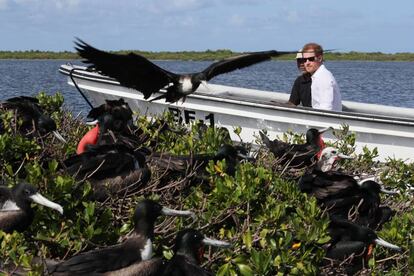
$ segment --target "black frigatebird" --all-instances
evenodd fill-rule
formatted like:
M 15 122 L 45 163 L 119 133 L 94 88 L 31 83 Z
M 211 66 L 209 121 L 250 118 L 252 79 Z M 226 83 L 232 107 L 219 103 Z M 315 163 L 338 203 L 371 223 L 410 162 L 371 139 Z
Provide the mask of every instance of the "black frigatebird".
M 204 250 L 204 246 L 209 245 L 209 246 L 222 247 L 226 248 L 231 246 L 231 244 L 223 241 L 206 238 L 200 231 L 193 229 L 185 229 L 178 232 L 174 248 L 174 257 L 168 262 L 162 275 L 177 275 L 188 276 L 197 275 L 201 276 L 214 275 L 213 273 L 199 266 L 201 265 Z
M 260 131 L 259 133 L 263 142 L 266 146 L 274 155 L 280 161 L 282 165 L 289 164 L 290 167 L 295 168 L 301 168 L 309 166 L 315 163 L 317 160 L 321 151 L 325 146 L 325 145 L 322 139 L 322 134 L 327 131 L 333 129 L 330 127 L 320 130 L 313 128 L 308 129 L 306 133 L 306 142 L 303 144 L 292 144 L 281 141 L 277 139 L 271 141 L 264 133 Z
M 22 121 L 20 128 L 21 131 L 26 134 L 32 134 L 33 132 L 37 132 L 41 135 L 44 135 L 50 132 L 52 132 L 55 137 L 62 142 L 66 143 L 66 140 L 62 136 L 56 129 L 56 124 L 54 120 L 49 116 L 44 114 L 42 109 L 39 105 L 38 99 L 31 97 L 23 96 L 19 96 L 5 100 L 0 104 L 3 108 L 12 110 L 16 110 L 18 116 Z
M 128 104 L 122 98 L 118 100 L 106 100 L 106 103 L 91 109 L 86 117 L 94 121 L 87 122 L 88 125 L 96 125 L 95 127 L 86 133 L 80 141 L 77 148 L 77 153 L 80 154 L 86 150 L 89 145 L 102 144 L 102 140 L 104 136 L 109 130 L 114 132 L 118 135 L 130 135 L 133 131 L 132 117 L 133 113 Z
M 170 72 L 156 65 L 141 55 L 130 53 L 127 55 L 122 55 L 105 52 L 97 49 L 79 39 L 75 43 L 75 48 L 81 57 L 85 59 L 84 63 L 93 64 L 97 70 L 119 81 L 121 85 L 135 89 L 142 93 L 147 100 L 152 94 L 156 93 L 161 89 L 166 89 L 166 93 L 151 100 L 152 101 L 165 98 L 167 102 L 175 102 L 194 92 L 198 88 L 200 84 L 210 80 L 216 76 L 249 66 L 261 62 L 269 60 L 274 57 L 286 54 L 296 53 L 296 51 L 270 51 L 254 52 L 224 59 L 213 63 L 201 72 L 185 74 L 178 74 Z
M 151 260 L 152 254 L 152 242 L 154 238 L 154 225 L 157 218 L 161 215 L 184 216 L 194 216 L 193 212 L 189 211 L 182 211 L 174 210 L 164 207 L 157 203 L 151 200 L 142 200 L 137 206 L 133 215 L 134 227 L 134 231 L 123 243 L 82 253 L 60 263 L 48 267 L 48 271 L 53 275 L 94 275 L 97 273 L 105 273 L 117 275 L 124 275 L 116 272 L 124 270 L 129 266 L 141 261 Z
M 384 190 L 381 185 L 374 181 L 370 180 L 363 180 L 365 181 L 358 182 L 357 185 L 347 187 L 347 189 L 323 200 L 323 204 L 327 207 L 331 218 L 333 217 L 345 219 L 351 219 L 360 225 L 367 226 L 373 229 L 378 229 L 393 216 L 395 212 L 387 206 L 380 206 L 381 204 L 380 192 L 392 194 L 396 192 Z
M 326 257 L 340 260 L 345 258 L 352 254 L 360 255 L 372 244 L 380 245 L 397 251 L 401 251 L 401 248 L 386 241 L 378 237 L 374 231 L 367 227 L 356 224 L 346 220 L 332 219 L 328 228 L 331 238 L 331 244 L 327 251 Z
M 33 202 L 54 209 L 63 215 L 63 209 L 60 205 L 49 200 L 40 194 L 35 187 L 27 183 L 22 182 L 10 189 L 0 185 L 0 229 L 6 232 L 11 232 L 14 230 L 21 232 L 28 228 L 32 222 L 34 217 L 34 212 L 30 205 Z
M 226 160 L 226 168 L 225 172 L 230 175 L 235 175 L 236 167 L 240 160 L 245 160 L 252 161 L 253 158 L 247 156 L 247 151 L 244 147 L 239 145 L 235 146 L 228 144 L 224 144 L 219 148 L 215 154 L 205 154 L 183 155 L 173 155 L 162 153 L 154 153 L 151 157 L 151 163 L 161 170 L 173 175 L 184 176 L 192 169 L 197 170 L 197 177 L 202 177 L 203 173 L 210 160 L 214 162 Z
M 92 186 L 94 200 L 103 201 L 111 195 L 128 195 L 134 192 L 140 187 L 149 181 L 151 174 L 150 170 L 146 164 L 146 156 L 147 152 L 146 148 L 134 150 L 123 144 L 110 144 L 106 145 L 98 145 L 78 155 L 71 156 L 63 162 L 68 173 L 80 180 L 88 179 Z
M 168 263 L 166 260 L 159 257 L 153 258 L 149 260 L 137 262 L 120 270 L 115 271 L 112 273 L 105 273 L 105 275 L 113 275 L 134 276 L 138 275 L 153 276 L 171 276 L 175 275 L 186 276 L 191 276 L 195 275 L 199 276 L 210 275 L 215 275 L 205 269 L 200 267 L 204 250 L 204 246 L 209 245 L 219 247 L 230 247 L 229 243 L 204 237 L 198 230 L 192 229 L 186 229 L 177 233 L 176 241 L 174 247 L 174 256 Z
M 339 154 L 337 150 L 328 146 L 323 150 L 317 167 L 312 172 L 304 174 L 299 180 L 298 185 L 301 191 L 314 196 L 320 204 L 326 207 L 331 217 L 338 217 L 346 219 L 353 214 L 355 221 L 363 225 L 378 228 L 393 215 L 393 211 L 387 207 L 380 207 L 380 192 L 391 194 L 396 193 L 385 189 L 378 183 L 370 179 L 366 179 L 359 182 L 352 176 L 339 172 L 330 170 L 338 159 L 343 158 L 351 158 L 348 156 Z

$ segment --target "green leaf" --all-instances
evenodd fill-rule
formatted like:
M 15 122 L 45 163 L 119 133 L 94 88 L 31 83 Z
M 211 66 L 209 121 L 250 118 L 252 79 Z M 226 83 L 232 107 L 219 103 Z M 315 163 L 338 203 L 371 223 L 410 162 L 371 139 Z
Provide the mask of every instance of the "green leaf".
M 248 265 L 244 264 L 237 264 L 239 270 L 241 274 L 242 275 L 247 276 L 251 276 L 253 275 L 253 271 L 252 270 Z
M 252 246 L 252 236 L 250 230 L 249 230 L 244 234 L 243 235 L 243 242 L 246 246 L 248 250 L 250 250 Z

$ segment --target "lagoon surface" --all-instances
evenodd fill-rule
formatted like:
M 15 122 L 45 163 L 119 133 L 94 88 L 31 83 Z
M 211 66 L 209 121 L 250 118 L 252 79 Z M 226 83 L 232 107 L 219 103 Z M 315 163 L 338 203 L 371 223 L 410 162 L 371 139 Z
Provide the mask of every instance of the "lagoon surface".
M 378 62 L 356 61 L 326 61 L 326 66 L 334 75 L 341 89 L 343 100 L 371 103 L 414 108 L 414 62 Z M 66 106 L 77 113 L 82 112 L 85 116 L 90 108 L 78 93 L 76 89 L 67 84 L 66 77 L 58 72 L 59 66 L 70 61 L 64 60 L 0 60 L 0 100 L 21 95 L 32 96 L 43 90 L 50 95 L 58 91 L 64 95 Z M 294 80 L 298 74 L 295 61 L 270 61 L 216 77 L 210 82 L 213 83 L 289 93 Z M 164 68 L 174 72 L 191 72 L 202 70 L 212 62 L 206 61 L 156 61 L 156 63 Z M 78 59 L 74 64 L 82 64 Z

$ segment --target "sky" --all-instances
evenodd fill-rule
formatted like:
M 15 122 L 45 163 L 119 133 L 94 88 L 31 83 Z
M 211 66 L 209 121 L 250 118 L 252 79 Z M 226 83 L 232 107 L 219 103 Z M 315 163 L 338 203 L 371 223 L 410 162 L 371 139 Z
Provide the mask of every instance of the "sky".
M 308 42 L 317 42 L 327 49 L 334 49 L 341 52 L 355 51 L 392 53 L 403 52 L 414 52 L 414 0 L 387 1 L 379 0 L 199 0 L 12 0 L 0 0 L 0 50 L 14 51 L 27 50 L 73 51 L 75 36 L 98 48 L 105 50 L 182 51 L 198 51 L 224 49 L 235 51 L 287 50 L 292 51 L 299 49 Z

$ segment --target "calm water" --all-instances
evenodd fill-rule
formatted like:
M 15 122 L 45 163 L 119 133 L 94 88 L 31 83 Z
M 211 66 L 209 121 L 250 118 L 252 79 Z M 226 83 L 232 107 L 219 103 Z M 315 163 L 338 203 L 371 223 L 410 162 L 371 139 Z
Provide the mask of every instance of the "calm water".
M 326 66 L 335 76 L 340 87 L 343 99 L 354 101 L 414 108 L 414 62 L 375 62 L 343 61 L 339 62 L 327 61 Z M 59 65 L 68 61 L 56 60 L 0 60 L 0 100 L 19 95 L 34 95 L 41 91 L 51 94 L 59 91 L 64 95 L 66 105 L 76 113 L 81 111 L 87 113 L 89 108 L 77 91 L 66 83 L 66 77 L 58 72 Z M 280 91 L 289 93 L 292 84 L 298 73 L 295 61 L 272 61 L 263 63 L 216 77 L 210 82 L 214 83 L 273 91 Z M 186 61 L 156 61 L 158 65 L 174 72 L 191 72 L 204 69 L 212 62 Z M 78 60 L 74 63 L 80 64 Z

